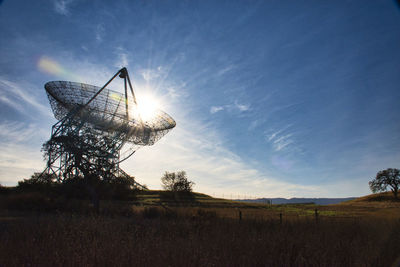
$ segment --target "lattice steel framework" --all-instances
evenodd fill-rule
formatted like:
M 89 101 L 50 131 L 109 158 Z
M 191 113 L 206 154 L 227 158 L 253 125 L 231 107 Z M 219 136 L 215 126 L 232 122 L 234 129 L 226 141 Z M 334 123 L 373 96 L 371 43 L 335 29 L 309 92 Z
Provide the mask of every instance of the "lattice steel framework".
M 47 158 L 47 167 L 44 173 L 55 174 L 60 181 L 77 176 L 95 175 L 103 179 L 111 179 L 116 176 L 128 176 L 125 172 L 120 169 L 119 163 L 131 156 L 136 150 L 142 146 L 152 145 L 156 142 L 176 125 L 175 121 L 167 114 L 157 109 L 151 118 L 142 119 L 128 73 L 126 68 L 121 68 L 102 88 L 81 83 L 61 81 L 46 82 L 45 87 L 55 118 L 59 120 L 52 128 L 51 139 L 44 144 L 43 149 Z M 105 88 L 118 76 L 124 80 L 124 94 Z M 121 150 L 124 146 L 125 153 L 121 155 Z

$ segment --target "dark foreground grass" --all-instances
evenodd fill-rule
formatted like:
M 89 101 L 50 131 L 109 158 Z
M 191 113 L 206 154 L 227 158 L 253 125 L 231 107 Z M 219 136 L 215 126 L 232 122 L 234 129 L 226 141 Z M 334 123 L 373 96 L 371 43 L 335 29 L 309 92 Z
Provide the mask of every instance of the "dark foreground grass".
M 0 221 L 0 266 L 391 266 L 400 254 L 400 223 L 399 219 L 370 218 L 350 218 L 341 220 L 328 218 L 323 218 L 317 223 L 311 218 L 302 218 L 287 220 L 280 224 L 279 220 L 265 220 L 220 218 L 217 214 L 198 209 L 195 216 L 167 212 L 163 213 L 158 210 L 145 209 L 128 217 L 120 216 L 61 214 L 33 214 L 16 217 L 3 215 Z

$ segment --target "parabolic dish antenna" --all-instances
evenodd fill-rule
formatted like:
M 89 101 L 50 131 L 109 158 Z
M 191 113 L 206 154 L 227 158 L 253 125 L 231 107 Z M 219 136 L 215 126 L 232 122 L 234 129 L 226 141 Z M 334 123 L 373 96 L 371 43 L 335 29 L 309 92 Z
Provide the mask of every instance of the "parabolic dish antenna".
M 160 110 L 152 110 L 150 115 L 142 116 L 131 83 L 127 69 L 122 67 L 102 88 L 82 83 L 63 81 L 52 81 L 45 84 L 45 88 L 55 117 L 58 121 L 52 128 L 52 135 L 49 141 L 45 143 L 43 149 L 48 157 L 47 168 L 45 172 L 54 173 L 62 180 L 76 176 L 97 175 L 103 178 L 125 174 L 119 167 L 119 163 L 129 157 L 140 147 L 152 145 L 173 128 L 177 125 L 172 117 Z M 124 80 L 124 94 L 106 88 L 118 75 Z M 120 151 L 127 152 L 122 155 Z
M 82 83 L 63 81 L 53 81 L 45 84 L 45 87 L 55 118 L 61 120 L 71 112 L 75 111 L 77 117 L 83 122 L 98 130 L 110 133 L 119 133 L 124 134 L 127 142 L 143 146 L 152 145 L 176 125 L 175 121 L 167 114 L 160 110 L 154 110 L 150 117 L 146 117 L 146 121 L 142 117 L 135 100 L 130 94 L 127 98 L 128 108 L 125 104 L 125 95 L 108 89 L 103 89 L 99 87 Z M 98 93 L 91 102 L 90 99 L 97 93 Z

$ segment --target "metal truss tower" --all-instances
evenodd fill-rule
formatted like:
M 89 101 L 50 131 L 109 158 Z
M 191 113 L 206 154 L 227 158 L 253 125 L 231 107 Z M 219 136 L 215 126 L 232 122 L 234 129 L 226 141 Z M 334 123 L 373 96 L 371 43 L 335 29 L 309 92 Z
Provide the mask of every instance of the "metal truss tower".
M 74 177 L 97 177 L 104 180 L 112 179 L 116 177 L 131 177 L 120 168 L 120 163 L 128 158 L 141 146 L 152 145 L 176 125 L 174 120 L 167 114 L 161 111 L 156 112 L 151 120 L 143 121 L 138 111 L 136 99 L 129 76 L 126 68 L 122 68 L 101 88 L 95 86 L 79 83 L 58 81 L 46 83 L 45 87 L 55 116 L 59 121 L 53 125 L 51 137 L 43 146 L 43 150 L 47 159 L 47 167 L 43 173 L 55 175 L 60 183 Z M 124 95 L 105 88 L 118 76 L 124 80 Z M 124 146 L 129 148 L 121 155 L 121 151 Z M 137 187 L 143 187 L 135 182 Z

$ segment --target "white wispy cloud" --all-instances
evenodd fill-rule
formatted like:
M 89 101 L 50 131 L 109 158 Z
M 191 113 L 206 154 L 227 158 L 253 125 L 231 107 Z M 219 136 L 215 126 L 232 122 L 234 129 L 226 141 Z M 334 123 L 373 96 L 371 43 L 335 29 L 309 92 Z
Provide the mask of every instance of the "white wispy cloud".
M 169 75 L 174 66 L 184 58 L 184 53 L 179 53 L 171 59 L 168 64 L 158 65 L 157 67 L 145 68 L 139 69 L 138 72 L 146 82 L 146 86 L 151 86 L 152 89 L 160 93 L 166 90 L 166 88 L 172 88 L 176 91 L 179 91 L 179 96 L 187 96 L 187 93 L 184 92 L 184 88 L 189 81 L 172 82 L 169 78 Z M 177 96 L 177 94 L 174 95 Z
M 272 146 L 275 151 L 280 151 L 285 149 L 286 148 L 290 145 L 294 143 L 294 142 L 291 137 L 293 136 L 293 133 L 287 133 L 287 129 L 291 126 L 290 125 L 278 130 L 273 132 L 269 134 L 266 134 L 266 140 L 272 144 Z
M 0 123 L 0 144 L 1 148 L 0 159 L 0 183 L 4 185 L 13 185 L 19 180 L 30 177 L 34 172 L 38 172 L 44 169 L 45 164 L 42 158 L 41 145 L 48 137 L 49 132 L 40 125 L 18 122 L 4 121 Z
M 140 75 L 141 75 L 146 82 L 150 82 L 156 79 L 160 78 L 165 75 L 167 71 L 165 67 L 159 66 L 156 68 L 146 68 L 139 70 Z
M 177 99 L 183 96 L 183 93 L 182 92 L 178 92 L 178 89 L 175 87 L 174 87 L 171 86 L 166 88 L 167 92 L 167 97 L 170 99 Z
M 210 111 L 211 114 L 214 114 L 221 111 L 225 110 L 229 112 L 235 113 L 235 112 L 239 111 L 240 113 L 245 112 L 250 110 L 250 105 L 248 104 L 241 104 L 236 101 L 235 100 L 234 104 L 230 104 L 219 106 L 211 106 Z
M 7 96 L 3 95 L 0 95 L 0 102 L 2 102 L 10 107 L 11 107 L 16 110 L 20 112 L 20 113 L 24 113 L 24 107 L 17 102 L 10 100 Z
M 224 110 L 224 107 L 222 106 L 212 106 L 210 109 L 210 113 L 213 114 L 218 112 Z
M 236 66 L 232 64 L 230 65 L 229 65 L 224 68 L 223 68 L 217 72 L 217 76 L 221 76 L 233 70 Z
M 100 43 L 101 41 L 102 43 L 105 33 L 105 28 L 103 24 L 101 23 L 96 26 L 95 35 L 96 41 Z
M 41 128 L 34 124 L 28 124 L 20 122 L 4 121 L 0 124 L 0 136 L 1 142 L 14 143 L 29 143 L 36 137 L 44 137 L 47 133 Z
M 248 104 L 241 104 L 237 102 L 235 102 L 234 105 L 238 110 L 242 112 L 247 111 L 250 109 L 250 105 Z
M 282 130 L 279 130 L 273 133 L 268 136 L 267 137 L 268 141 L 269 141 L 273 140 L 276 136 L 282 132 Z
M 275 151 L 280 151 L 289 145 L 293 143 L 293 142 L 294 141 L 289 138 L 293 135 L 291 134 L 286 134 L 288 135 L 281 136 L 273 141 L 273 143 Z
M 68 6 L 72 1 L 73 0 L 55 0 L 54 3 L 54 8 L 55 12 L 56 12 L 62 15 L 69 15 L 70 12 Z
M 145 81 L 147 81 L 147 82 L 159 77 L 160 76 L 159 72 L 155 71 L 157 70 L 149 69 L 143 69 L 139 71 L 140 75 L 142 76 Z
M 31 115 L 32 111 L 29 111 L 29 108 L 34 108 L 41 113 L 46 115 L 51 116 L 50 109 L 42 104 L 41 101 L 37 100 L 35 93 L 31 90 L 29 91 L 25 88 L 29 88 L 31 86 L 25 84 L 23 85 L 13 82 L 3 77 L 0 77 L 0 101 L 9 106 L 26 115 Z

